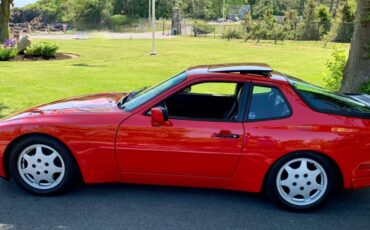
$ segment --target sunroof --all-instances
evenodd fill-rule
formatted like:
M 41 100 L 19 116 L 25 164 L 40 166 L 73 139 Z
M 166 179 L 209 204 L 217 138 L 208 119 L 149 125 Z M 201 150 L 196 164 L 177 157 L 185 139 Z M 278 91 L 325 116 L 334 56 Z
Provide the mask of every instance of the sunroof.
M 264 73 L 268 72 L 272 72 L 273 70 L 271 67 L 266 64 L 254 64 L 250 63 L 252 64 L 233 65 L 229 65 L 223 66 L 212 67 L 207 70 L 210 72 L 221 72 L 225 73 L 230 72 L 264 72 Z

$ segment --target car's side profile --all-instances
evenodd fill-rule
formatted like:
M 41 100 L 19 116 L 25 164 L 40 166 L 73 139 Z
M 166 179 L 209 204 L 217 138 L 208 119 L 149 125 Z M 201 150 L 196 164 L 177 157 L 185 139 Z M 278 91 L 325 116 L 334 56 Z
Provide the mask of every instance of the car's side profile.
M 286 207 L 298 210 L 306 210 L 319 206 L 334 189 L 353 189 L 370 186 L 370 107 L 345 96 L 333 94 L 306 83 L 274 71 L 268 65 L 243 63 L 239 64 L 200 66 L 192 68 L 154 87 L 129 93 L 112 93 L 92 95 L 63 100 L 33 108 L 2 120 L 0 124 L 0 176 L 7 178 L 13 177 L 24 189 L 35 194 L 48 195 L 65 191 L 81 177 L 85 183 L 101 183 L 116 182 L 218 188 L 254 192 L 266 191 L 271 198 Z

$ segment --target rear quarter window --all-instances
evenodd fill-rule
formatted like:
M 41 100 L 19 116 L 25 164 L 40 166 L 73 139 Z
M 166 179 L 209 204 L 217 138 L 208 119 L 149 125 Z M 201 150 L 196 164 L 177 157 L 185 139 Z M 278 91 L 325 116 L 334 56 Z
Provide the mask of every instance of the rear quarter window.
M 296 91 L 308 105 L 310 107 L 316 111 L 326 113 L 340 115 L 357 117 L 364 118 L 370 118 L 370 107 L 347 96 L 333 93 L 307 83 L 295 81 L 291 81 Z

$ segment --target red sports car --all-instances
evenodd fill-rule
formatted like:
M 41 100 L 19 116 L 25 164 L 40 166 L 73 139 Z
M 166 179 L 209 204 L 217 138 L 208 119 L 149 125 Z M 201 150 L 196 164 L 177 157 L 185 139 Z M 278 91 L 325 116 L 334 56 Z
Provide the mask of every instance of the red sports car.
M 344 95 L 334 94 L 292 77 L 273 71 L 268 65 L 243 63 L 194 67 L 152 88 L 145 88 L 129 93 L 111 93 L 83 96 L 39 106 L 6 118 L 0 122 L 0 176 L 14 179 L 24 189 L 35 194 L 48 195 L 65 191 L 81 178 L 86 183 L 100 183 L 115 182 L 199 187 L 226 189 L 254 192 L 266 191 L 268 195 L 283 206 L 297 210 L 307 210 L 318 206 L 335 190 L 342 188 L 353 189 L 370 186 L 370 106 Z

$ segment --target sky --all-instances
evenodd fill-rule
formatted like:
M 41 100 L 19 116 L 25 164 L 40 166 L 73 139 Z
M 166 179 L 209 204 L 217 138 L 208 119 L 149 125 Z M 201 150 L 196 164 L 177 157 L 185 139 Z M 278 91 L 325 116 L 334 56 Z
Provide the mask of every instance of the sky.
M 36 2 L 38 0 L 14 0 L 14 5 L 17 7 L 21 7 L 26 5 L 32 3 Z

